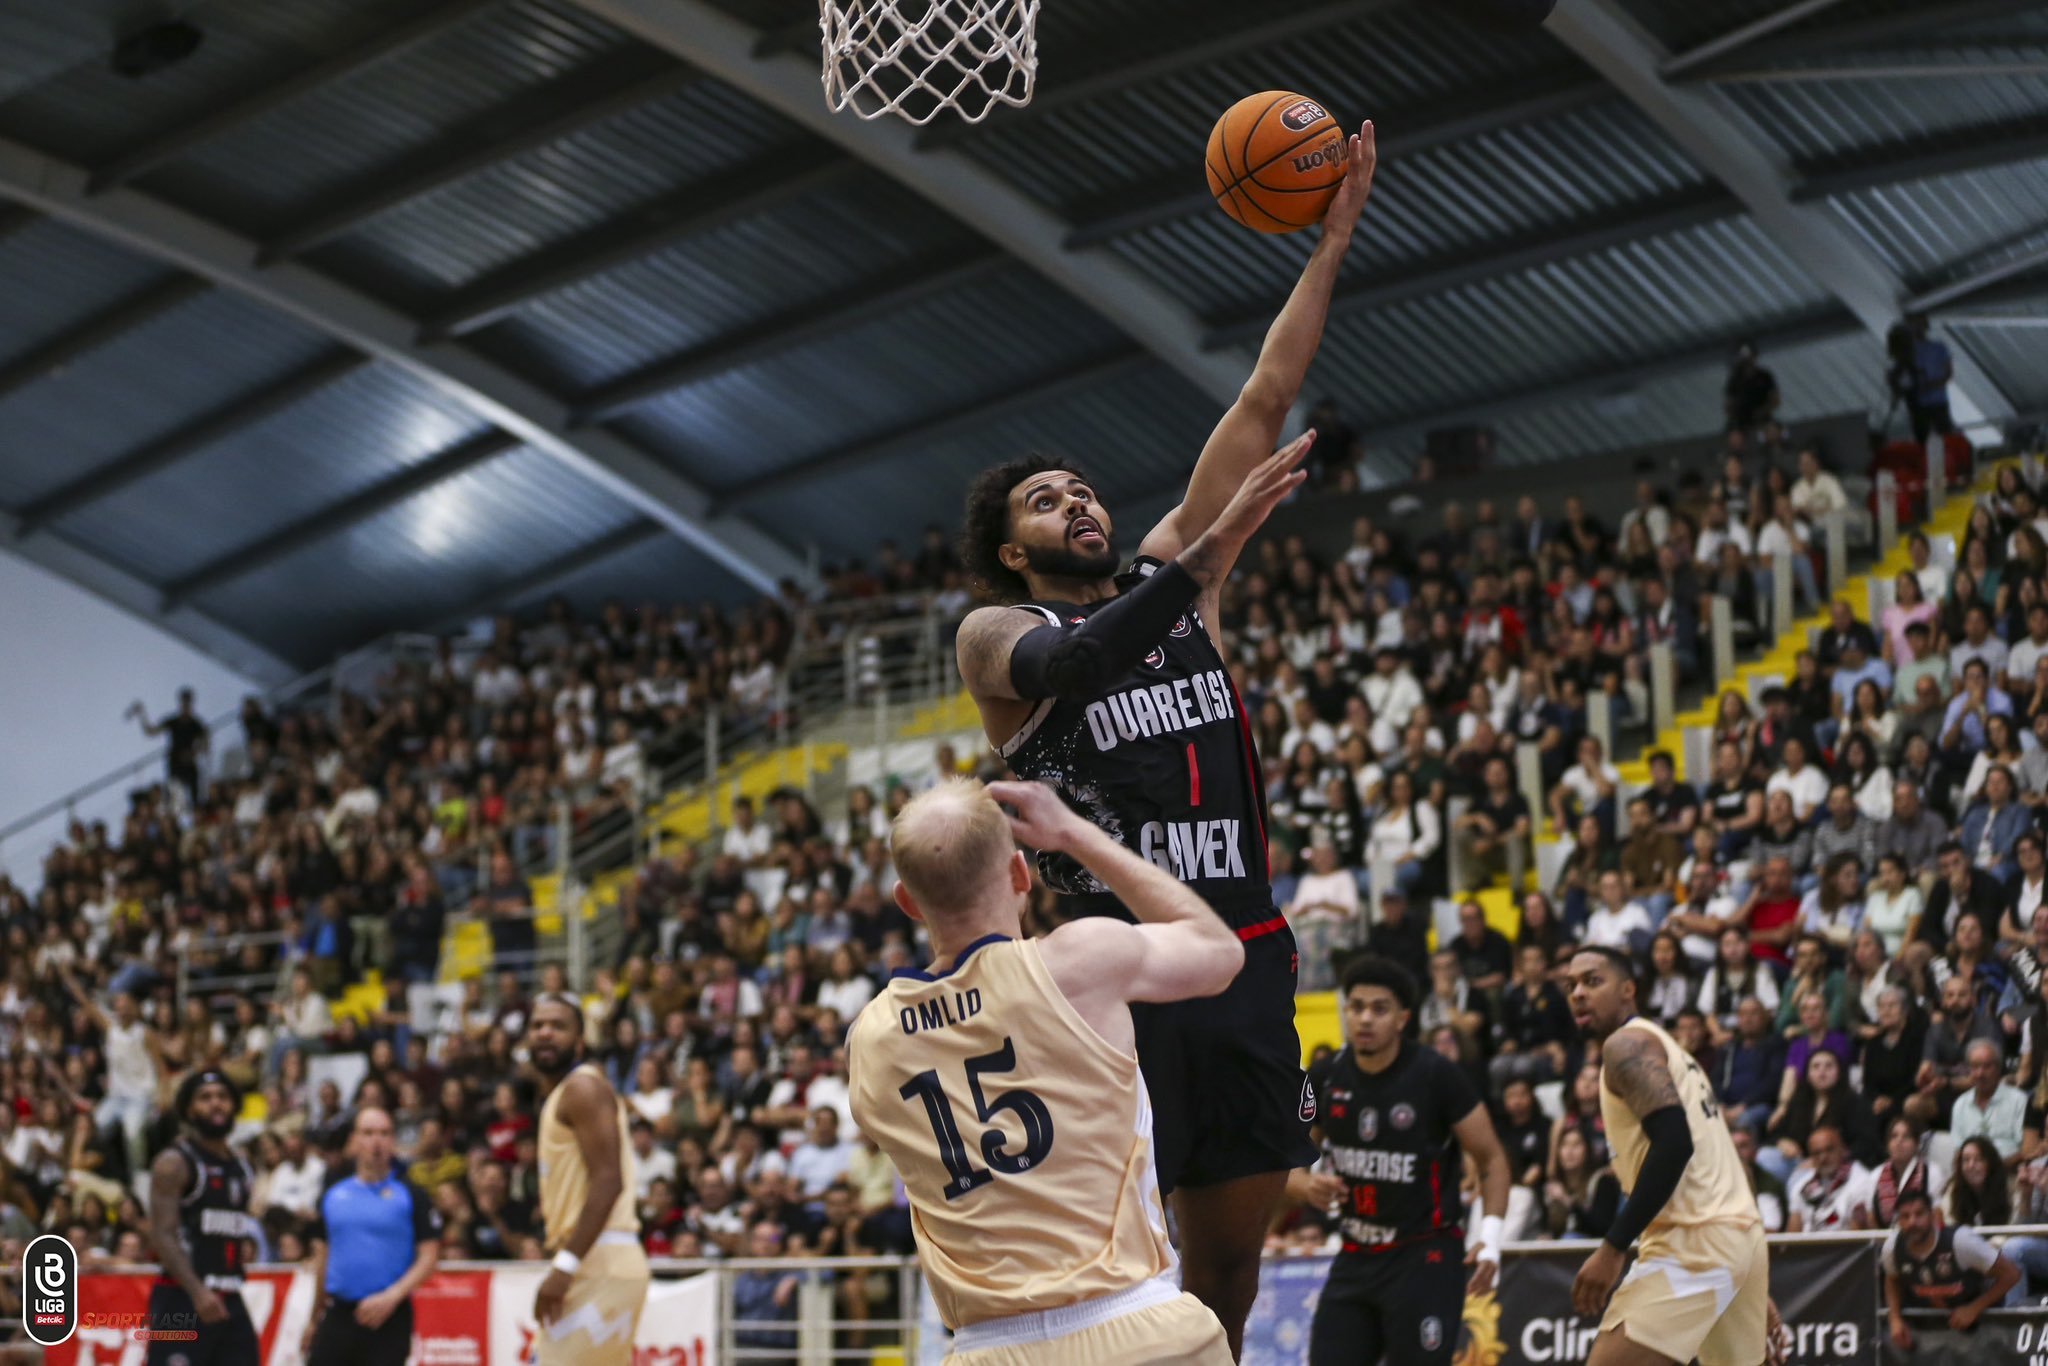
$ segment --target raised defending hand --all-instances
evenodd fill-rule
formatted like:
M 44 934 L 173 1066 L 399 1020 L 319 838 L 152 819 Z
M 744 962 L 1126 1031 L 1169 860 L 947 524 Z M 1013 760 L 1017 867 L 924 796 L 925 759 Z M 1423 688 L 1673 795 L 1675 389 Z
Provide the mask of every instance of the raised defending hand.
M 1095 831 L 1094 827 L 1070 809 L 1051 786 L 1036 782 L 994 782 L 987 785 L 987 791 L 1000 804 L 1008 808 L 1012 833 L 1019 843 L 1033 849 L 1070 853 L 1076 843 Z
M 1323 228 L 1325 235 L 1350 233 L 1368 201 L 1377 164 L 1376 135 L 1373 123 L 1369 120 L 1362 124 L 1359 133 L 1348 138 L 1346 175 L 1324 215 Z
M 1182 553 L 1177 561 L 1206 588 L 1214 586 L 1243 547 L 1280 502 L 1300 487 L 1307 475 L 1299 466 L 1317 436 L 1311 428 L 1252 468 L 1213 524 Z

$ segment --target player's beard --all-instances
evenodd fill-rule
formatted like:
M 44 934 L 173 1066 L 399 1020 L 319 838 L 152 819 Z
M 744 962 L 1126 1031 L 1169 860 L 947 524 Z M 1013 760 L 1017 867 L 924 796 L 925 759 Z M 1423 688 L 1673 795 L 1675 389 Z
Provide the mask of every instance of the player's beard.
M 560 1078 L 575 1068 L 581 1060 L 580 1050 L 573 1047 L 559 1050 L 549 1050 L 544 1058 L 540 1049 L 530 1049 L 530 1057 L 535 1067 L 548 1078 Z
M 1024 546 L 1027 569 L 1039 578 L 1084 581 L 1104 580 L 1114 576 L 1119 561 L 1112 538 L 1105 537 L 1101 549 L 1093 551 L 1080 551 L 1067 541 L 1056 547 Z
M 196 1133 L 203 1139 L 210 1142 L 217 1142 L 225 1139 L 234 1127 L 234 1119 L 232 1115 L 222 1119 L 204 1118 L 195 1114 L 189 1117 L 189 1122 Z

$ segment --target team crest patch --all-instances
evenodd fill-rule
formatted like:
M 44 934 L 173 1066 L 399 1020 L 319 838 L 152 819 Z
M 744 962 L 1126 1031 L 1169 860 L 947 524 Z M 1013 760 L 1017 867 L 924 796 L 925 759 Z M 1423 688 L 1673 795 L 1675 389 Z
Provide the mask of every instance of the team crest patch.
M 1177 619 L 1170 632 L 1171 636 L 1175 638 L 1183 638 L 1188 636 L 1191 630 L 1188 616 L 1184 615 Z
M 1420 1326 L 1420 1341 L 1422 1349 L 1426 1351 L 1436 1351 L 1442 1344 L 1442 1323 L 1435 1315 L 1423 1319 Z
M 1405 1104 L 1397 1104 L 1390 1112 L 1390 1121 L 1393 1127 L 1398 1130 L 1406 1130 L 1412 1127 L 1415 1117 L 1413 1109 Z
M 1358 1133 L 1362 1141 L 1370 1142 L 1377 1136 L 1378 1116 L 1375 1108 L 1368 1107 L 1360 1110 L 1358 1118 Z
M 1163 649 L 1156 647 L 1145 657 L 1144 662 L 1146 666 L 1155 669 L 1163 666 L 1165 659 Z
M 1306 1077 L 1303 1084 L 1299 1108 L 1299 1118 L 1303 1123 L 1313 1122 L 1317 1114 L 1316 1102 L 1312 1084 Z

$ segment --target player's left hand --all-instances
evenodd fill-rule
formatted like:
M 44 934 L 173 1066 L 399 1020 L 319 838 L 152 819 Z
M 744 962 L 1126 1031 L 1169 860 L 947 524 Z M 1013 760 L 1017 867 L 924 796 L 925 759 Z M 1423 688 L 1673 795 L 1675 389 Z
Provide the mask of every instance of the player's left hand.
M 358 1304 L 354 1318 L 360 1325 L 374 1330 L 382 1326 L 389 1318 L 399 1303 L 399 1299 L 390 1288 L 367 1297 Z
M 1973 1304 L 1965 1304 L 1957 1307 L 1950 1315 L 1948 1322 L 1951 1329 L 1958 1332 L 1969 1332 L 1973 1330 L 1983 1312 L 1981 1308 Z
M 1498 1263 L 1492 1260 L 1481 1260 L 1478 1255 L 1478 1248 L 1474 1247 L 1467 1252 L 1465 1264 L 1473 1269 L 1466 1289 L 1469 1297 L 1485 1296 L 1495 1288 L 1498 1272 Z
M 538 1326 L 547 1327 L 562 1315 L 565 1298 L 570 1285 L 570 1278 L 558 1269 L 551 1269 L 538 1287 L 534 1304 L 534 1315 Z
M 1603 1240 L 1583 1265 L 1575 1278 L 1572 1295 L 1573 1310 L 1582 1317 L 1595 1318 L 1602 1314 L 1624 1268 L 1624 1256 Z
M 1358 133 L 1348 138 L 1346 174 L 1328 208 L 1322 225 L 1325 235 L 1350 233 L 1363 210 L 1370 194 L 1377 163 L 1376 134 L 1372 121 L 1365 121 Z

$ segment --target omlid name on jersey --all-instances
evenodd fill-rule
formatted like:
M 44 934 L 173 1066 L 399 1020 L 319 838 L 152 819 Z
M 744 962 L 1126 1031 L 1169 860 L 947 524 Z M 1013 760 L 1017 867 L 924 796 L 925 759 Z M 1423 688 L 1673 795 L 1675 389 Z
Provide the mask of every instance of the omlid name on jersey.
M 979 1014 L 983 1005 L 980 988 L 971 988 L 963 992 L 958 992 L 903 1007 L 899 1012 L 899 1024 L 903 1033 L 908 1035 L 958 1024 Z
M 1176 680 L 1125 689 L 1088 704 L 1084 712 L 1090 734 L 1100 752 L 1112 751 L 1120 743 L 1193 729 L 1198 726 L 1236 720 L 1237 713 L 1227 674 L 1219 668 Z

